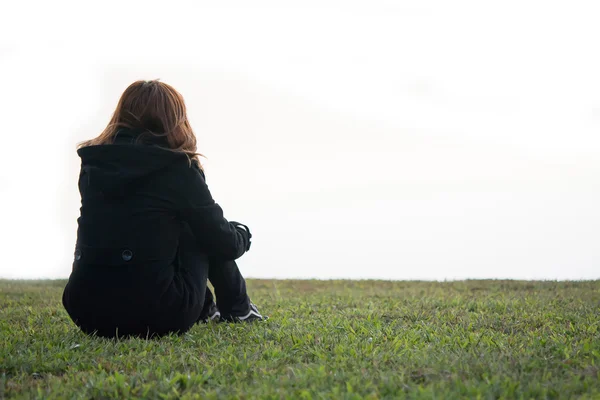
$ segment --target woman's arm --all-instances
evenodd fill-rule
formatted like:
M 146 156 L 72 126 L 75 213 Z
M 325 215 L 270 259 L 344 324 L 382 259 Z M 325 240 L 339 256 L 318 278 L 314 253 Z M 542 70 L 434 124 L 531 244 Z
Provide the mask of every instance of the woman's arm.
M 248 228 L 238 223 L 230 222 L 225 219 L 221 208 L 214 200 L 206 184 L 203 171 L 193 163 L 192 167 L 185 168 L 178 193 L 181 198 L 179 209 L 181 218 L 188 223 L 201 246 L 211 253 L 225 260 L 234 260 L 240 257 L 249 249 L 251 235 Z

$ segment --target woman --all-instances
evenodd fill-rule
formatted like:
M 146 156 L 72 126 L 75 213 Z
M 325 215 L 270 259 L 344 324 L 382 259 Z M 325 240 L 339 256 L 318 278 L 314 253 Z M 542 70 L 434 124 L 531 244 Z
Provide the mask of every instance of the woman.
M 264 319 L 247 296 L 245 282 L 234 261 L 249 250 L 252 236 L 247 226 L 226 220 L 220 207 L 211 197 L 197 152 L 195 136 L 188 121 L 183 97 L 169 85 L 156 81 L 136 81 L 125 90 L 107 127 L 98 137 L 81 144 L 78 153 L 82 161 L 79 184 L 82 202 L 73 269 L 63 294 L 63 304 L 72 319 L 84 332 L 105 337 L 126 336 L 158 336 L 174 332 L 183 333 L 199 321 L 218 319 L 229 321 L 252 321 Z M 218 309 L 207 285 L 207 278 L 212 282 L 218 302 Z

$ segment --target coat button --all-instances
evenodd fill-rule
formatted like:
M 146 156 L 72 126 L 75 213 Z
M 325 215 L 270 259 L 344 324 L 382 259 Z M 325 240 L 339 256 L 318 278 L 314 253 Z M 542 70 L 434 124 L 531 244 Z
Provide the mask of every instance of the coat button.
M 122 259 L 125 261 L 129 261 L 133 258 L 133 254 L 131 250 L 124 250 L 122 253 Z
M 78 261 L 81 259 L 82 255 L 82 254 L 81 250 L 77 249 L 75 252 L 74 257 L 75 255 L 75 260 Z

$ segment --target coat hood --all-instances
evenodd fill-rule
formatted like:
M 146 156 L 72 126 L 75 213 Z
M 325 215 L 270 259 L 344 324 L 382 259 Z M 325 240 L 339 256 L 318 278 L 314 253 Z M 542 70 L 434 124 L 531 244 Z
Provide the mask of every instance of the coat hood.
M 134 132 L 119 133 L 113 144 L 90 146 L 79 149 L 78 154 L 81 159 L 81 168 L 79 185 L 82 195 L 84 187 L 89 194 L 100 194 L 105 197 L 121 197 L 138 182 L 142 181 L 163 169 L 177 162 L 188 162 L 187 156 L 183 153 L 173 151 L 160 147 L 156 143 L 142 142 L 137 141 Z

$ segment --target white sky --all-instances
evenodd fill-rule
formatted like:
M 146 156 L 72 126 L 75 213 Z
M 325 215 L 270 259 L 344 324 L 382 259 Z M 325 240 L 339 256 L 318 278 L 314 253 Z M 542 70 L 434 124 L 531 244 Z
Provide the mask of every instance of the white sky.
M 0 99 L 2 143 L 0 147 L 0 236 L 3 253 L 0 277 L 66 277 L 70 272 L 78 211 L 76 142 L 95 136 L 103 129 L 123 89 L 134 80 L 160 78 L 184 94 L 206 164 L 209 186 L 229 218 L 250 224 L 255 238 L 252 250 L 239 261 L 244 274 L 251 277 L 430 279 L 492 278 L 553 279 L 600 279 L 600 51 L 600 3 L 593 1 L 301 1 L 228 1 L 226 8 L 200 1 L 46 2 L 0 2 Z

